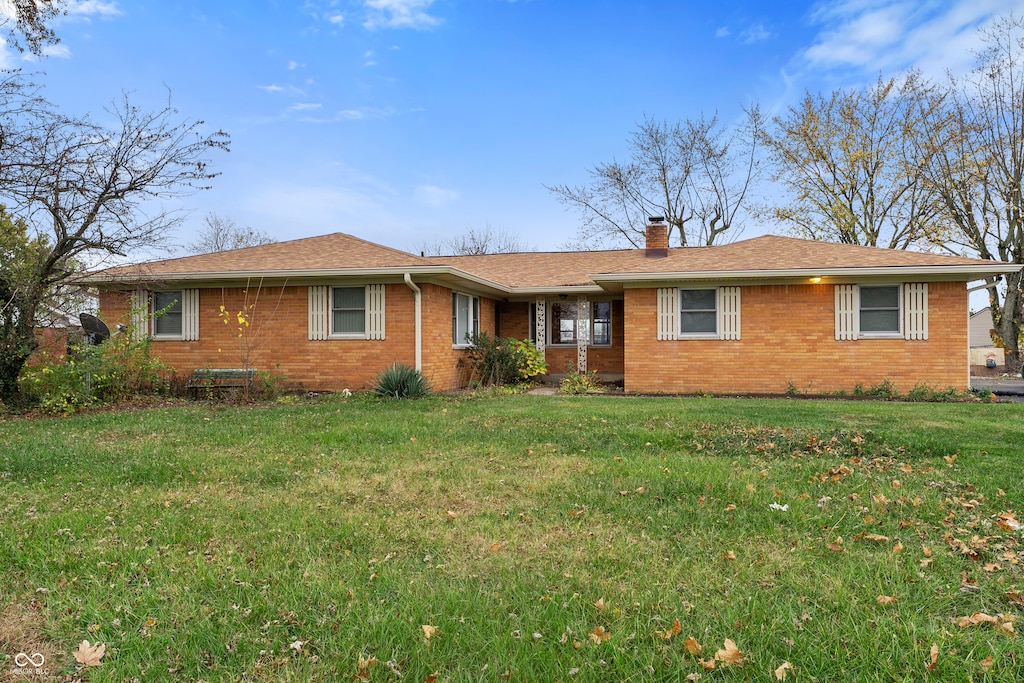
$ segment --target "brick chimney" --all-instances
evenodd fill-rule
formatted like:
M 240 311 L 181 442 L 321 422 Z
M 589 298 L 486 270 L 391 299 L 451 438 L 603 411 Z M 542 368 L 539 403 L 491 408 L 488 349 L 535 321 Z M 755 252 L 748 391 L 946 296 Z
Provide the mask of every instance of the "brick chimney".
M 646 228 L 646 245 L 645 254 L 647 258 L 662 258 L 667 256 L 668 252 L 668 227 L 663 217 L 657 216 L 653 217 L 649 217 L 649 223 Z

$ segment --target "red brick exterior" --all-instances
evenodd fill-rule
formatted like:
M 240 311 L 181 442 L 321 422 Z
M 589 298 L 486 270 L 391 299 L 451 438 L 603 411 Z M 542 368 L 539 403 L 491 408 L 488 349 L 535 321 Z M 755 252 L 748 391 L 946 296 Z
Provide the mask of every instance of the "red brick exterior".
M 736 341 L 702 340 L 657 341 L 657 289 L 625 289 L 624 299 L 612 302 L 612 346 L 589 348 L 588 369 L 624 375 L 627 393 L 784 393 L 791 385 L 802 393 L 852 391 L 857 383 L 866 388 L 888 380 L 902 393 L 921 383 L 934 388 L 967 388 L 967 293 L 963 282 L 929 283 L 928 298 L 929 340 L 871 339 L 836 341 L 833 285 L 762 285 L 741 287 L 742 340 Z M 385 340 L 308 340 L 308 290 L 307 286 L 263 287 L 248 334 L 251 367 L 283 378 L 287 387 L 314 390 L 366 390 L 377 372 L 395 362 L 415 364 L 414 292 L 403 283 L 386 284 Z M 152 351 L 183 376 L 198 368 L 236 367 L 245 364 L 235 322 L 224 325 L 219 306 L 234 314 L 245 306 L 246 294 L 242 288 L 200 288 L 200 339 L 194 342 L 153 340 Z M 452 346 L 452 289 L 422 283 L 422 370 L 437 391 L 463 387 L 469 373 L 458 365 L 465 352 Z M 529 333 L 529 302 L 502 302 L 480 297 L 480 331 L 524 339 Z M 100 294 L 101 314 L 108 324 L 129 323 L 128 292 L 105 291 Z M 563 373 L 576 358 L 576 347 L 547 346 L 546 355 L 551 373 Z
M 220 314 L 221 304 L 233 316 L 254 300 L 256 290 L 239 288 L 201 288 L 199 308 L 200 331 L 198 341 L 152 340 L 151 351 L 183 376 L 198 368 L 233 368 L 245 365 L 245 354 L 249 355 L 249 365 L 259 371 L 283 378 L 285 386 L 296 389 L 337 391 L 346 388 L 355 391 L 369 388 L 376 373 L 396 362 L 411 366 L 415 364 L 415 309 L 413 291 L 404 284 L 387 284 L 386 289 L 385 340 L 346 339 L 308 340 L 308 286 L 264 286 L 259 292 L 250 327 L 239 340 L 237 322 L 232 319 L 226 325 Z M 422 291 L 423 351 L 423 372 L 435 390 L 451 390 L 463 385 L 463 374 L 457 363 L 464 351 L 451 349 L 451 290 L 433 285 L 420 285 Z M 100 295 L 101 316 L 110 324 L 130 322 L 129 293 L 122 291 L 102 291 Z M 481 299 L 481 329 L 494 333 L 494 301 Z
M 627 392 L 658 393 L 784 393 L 791 384 L 802 393 L 852 391 L 857 383 L 867 388 L 889 379 L 897 390 L 904 393 L 920 383 L 939 390 L 950 386 L 967 390 L 967 294 L 964 282 L 930 283 L 928 299 L 929 340 L 908 342 L 902 339 L 867 339 L 836 341 L 833 285 L 744 286 L 741 290 L 741 341 L 697 340 L 657 341 L 657 289 L 626 289 L 625 294 L 626 323 L 625 388 Z

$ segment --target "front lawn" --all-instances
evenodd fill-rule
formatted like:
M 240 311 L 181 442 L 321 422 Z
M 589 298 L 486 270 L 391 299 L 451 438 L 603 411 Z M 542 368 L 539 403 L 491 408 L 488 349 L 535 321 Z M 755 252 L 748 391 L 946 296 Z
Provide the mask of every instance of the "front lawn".
M 445 681 L 704 680 L 1021 680 L 1024 668 L 1016 618 L 1024 612 L 1024 548 L 1016 514 L 1024 499 L 1024 404 L 904 404 L 875 402 L 581 397 L 434 398 L 404 402 L 354 396 L 296 405 L 237 407 L 200 403 L 130 412 L 100 412 L 63 419 L 0 419 L 0 680 L 16 669 L 16 652 L 44 654 L 50 675 L 67 680 L 294 680 Z M 98 667 L 78 666 L 72 653 L 84 639 L 107 646 Z

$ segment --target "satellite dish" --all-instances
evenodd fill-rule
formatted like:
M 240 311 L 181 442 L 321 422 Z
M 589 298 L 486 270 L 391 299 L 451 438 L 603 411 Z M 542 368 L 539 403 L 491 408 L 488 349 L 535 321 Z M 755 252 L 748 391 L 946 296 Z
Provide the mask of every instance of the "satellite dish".
M 96 316 L 86 313 L 80 313 L 79 318 L 85 333 L 86 342 L 92 345 L 96 345 L 100 344 L 111 336 L 110 330 L 106 324 Z

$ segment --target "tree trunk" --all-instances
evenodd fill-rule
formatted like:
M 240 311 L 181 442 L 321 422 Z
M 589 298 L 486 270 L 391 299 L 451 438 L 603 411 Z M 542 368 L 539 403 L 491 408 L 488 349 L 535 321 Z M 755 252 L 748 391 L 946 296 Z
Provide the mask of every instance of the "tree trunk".
M 1003 301 L 999 322 L 995 326 L 995 330 L 1003 342 L 1007 373 L 1014 374 L 1021 372 L 1022 362 L 1020 344 L 1021 322 L 1022 314 L 1021 307 L 1022 303 L 1020 286 L 1021 282 L 1021 273 L 1013 273 L 1006 276 L 1007 291 Z

